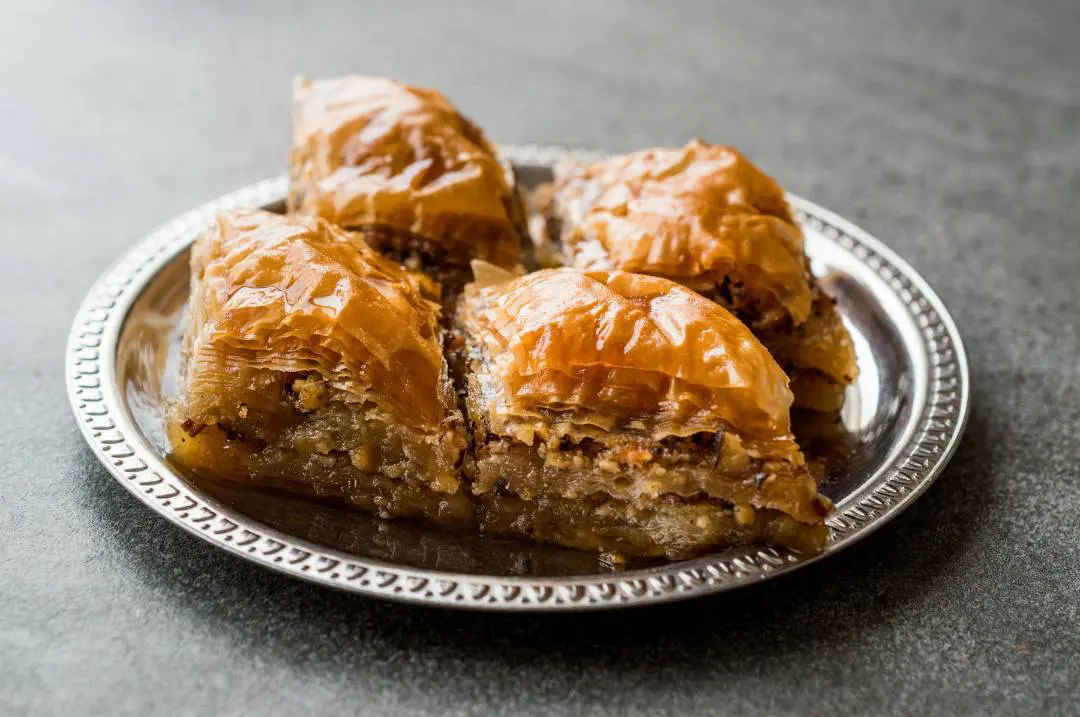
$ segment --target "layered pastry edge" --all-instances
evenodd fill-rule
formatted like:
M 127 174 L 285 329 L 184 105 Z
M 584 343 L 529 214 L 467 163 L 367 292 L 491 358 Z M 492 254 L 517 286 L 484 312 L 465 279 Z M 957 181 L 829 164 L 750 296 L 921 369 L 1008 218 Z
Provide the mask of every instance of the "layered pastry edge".
M 523 515 L 499 532 L 636 556 L 677 558 L 736 544 L 766 542 L 811 552 L 822 549 L 827 533 L 823 520 L 831 505 L 820 495 L 790 434 L 787 413 L 791 400 L 782 371 L 746 329 L 724 309 L 677 284 L 658 278 L 615 272 L 582 273 L 569 269 L 545 270 L 517 278 L 481 266 L 478 282 L 467 287 L 454 325 L 464 357 L 450 363 L 467 366 L 466 413 L 474 444 L 464 468 L 473 492 L 491 502 L 517 502 Z
M 196 241 L 192 255 L 192 290 L 183 343 L 179 392 L 168 408 L 166 427 L 175 458 L 199 474 L 343 499 L 376 513 L 469 523 L 471 519 L 458 474 L 467 443 L 442 350 L 443 331 L 429 278 L 393 264 L 366 245 L 362 238 L 317 219 L 254 211 L 219 215 L 213 227 Z

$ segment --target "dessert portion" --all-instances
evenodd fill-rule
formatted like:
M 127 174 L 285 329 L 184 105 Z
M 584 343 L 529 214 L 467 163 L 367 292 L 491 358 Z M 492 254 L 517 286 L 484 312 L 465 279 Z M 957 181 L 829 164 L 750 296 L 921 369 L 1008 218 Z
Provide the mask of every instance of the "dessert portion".
M 555 168 L 554 187 L 546 201 L 547 230 L 551 240 L 560 246 L 566 264 L 586 271 L 619 270 L 660 276 L 680 283 L 733 311 L 768 348 L 791 378 L 796 405 L 823 411 L 839 410 L 845 388 L 857 375 L 853 345 L 830 298 L 821 290 L 808 268 L 800 233 L 779 186 L 732 148 L 694 141 L 680 149 L 650 149 L 591 163 L 570 162 Z
M 221 213 L 214 226 L 195 242 L 192 254 L 191 295 L 183 343 L 179 393 L 167 414 L 167 431 L 176 459 L 196 472 L 312 496 L 337 498 L 384 516 L 423 517 L 440 523 L 473 525 L 472 503 L 458 476 L 467 441 L 442 352 L 442 332 L 434 282 L 383 258 L 360 239 L 320 219 L 257 212 Z
M 684 148 L 646 150 L 598 162 L 557 166 L 554 183 L 530 197 L 529 222 L 513 170 L 481 132 L 437 92 L 384 79 L 354 76 L 296 83 L 287 214 L 226 211 L 194 245 L 179 389 L 165 420 L 174 458 L 194 472 L 246 492 L 253 485 L 339 501 L 382 517 L 414 518 L 489 535 L 513 536 L 616 556 L 683 558 L 714 549 L 759 542 L 813 553 L 824 548 L 830 507 L 791 433 L 791 406 L 835 412 L 856 372 L 852 343 L 833 305 L 809 272 L 800 232 L 778 186 L 732 149 L 692 142 Z
M 465 469 L 483 530 L 627 556 L 680 558 L 716 548 L 760 541 L 815 552 L 824 546 L 829 502 L 819 494 L 790 431 L 788 380 L 776 362 L 740 321 L 718 304 L 666 279 L 617 271 L 583 273 L 573 269 L 548 269 L 519 277 L 478 262 L 476 282 L 467 286 L 452 329 L 461 335 L 467 379 L 466 412 L 474 447 Z
M 350 230 L 362 230 L 369 244 L 414 268 L 432 273 L 451 293 L 469 280 L 469 261 L 478 258 L 511 270 L 521 267 L 526 260 L 523 250 L 528 248 L 524 214 L 511 165 L 499 161 L 496 150 L 479 129 L 457 111 L 440 92 L 380 78 L 353 76 L 331 79 L 298 81 L 295 89 L 288 207 L 292 211 L 318 216 Z
M 684 557 L 715 548 L 760 541 L 815 552 L 824 546 L 829 503 L 821 496 L 790 433 L 787 377 L 749 331 L 724 308 L 671 281 L 643 275 L 552 269 L 523 276 L 477 261 L 477 280 L 465 289 L 448 343 L 469 418 L 472 446 L 452 388 L 432 279 L 387 260 L 355 235 L 316 218 L 256 212 L 224 213 L 193 247 L 191 297 L 185 330 L 179 393 L 169 408 L 166 426 L 174 458 L 199 475 L 342 501 L 384 517 L 420 518 L 433 523 L 629 557 Z

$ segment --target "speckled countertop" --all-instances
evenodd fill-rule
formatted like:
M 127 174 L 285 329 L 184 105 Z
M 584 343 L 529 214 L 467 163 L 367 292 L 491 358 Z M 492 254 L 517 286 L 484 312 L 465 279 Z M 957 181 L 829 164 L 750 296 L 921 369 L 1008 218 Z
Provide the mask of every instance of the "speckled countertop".
M 1075 2 L 806 0 L 765 3 L 534 3 L 227 3 L 6 3 L 0 11 L 0 292 L 0 392 L 5 405 L 0 444 L 0 714 L 647 714 L 1076 714 L 1080 700 L 1080 304 L 1080 7 Z M 299 583 L 234 560 L 163 522 L 110 479 L 83 444 L 70 415 L 62 385 L 63 347 L 71 318 L 91 280 L 127 245 L 172 215 L 239 185 L 282 171 L 285 161 L 291 76 L 352 72 L 389 75 L 441 88 L 498 141 L 583 145 L 615 150 L 682 142 L 694 135 L 737 145 L 794 191 L 857 221 L 889 243 L 927 278 L 951 309 L 967 342 L 975 391 L 968 436 L 941 480 L 900 519 L 844 553 L 787 578 L 715 598 L 626 613 L 532 617 L 451 613 L 361 599 Z

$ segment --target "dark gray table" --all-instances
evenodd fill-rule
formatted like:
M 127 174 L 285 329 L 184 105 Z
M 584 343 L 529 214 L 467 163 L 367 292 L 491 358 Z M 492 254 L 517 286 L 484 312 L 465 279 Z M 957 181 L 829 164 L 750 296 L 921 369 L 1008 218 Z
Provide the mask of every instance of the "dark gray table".
M 0 714 L 330 714 L 642 713 L 913 714 L 1072 713 L 1080 712 L 1080 288 L 1080 4 L 1073 2 L 870 1 L 602 5 L 579 3 L 283 3 L 131 2 L 5 4 L 0 13 L 0 231 L 3 430 L 0 434 Z M 875 231 L 921 271 L 951 308 L 967 342 L 976 394 L 967 436 L 947 473 L 908 513 L 857 547 L 789 578 L 713 599 L 619 614 L 525 617 L 449 613 L 359 599 L 294 582 L 227 557 L 154 516 L 104 473 L 78 435 L 62 387 L 63 348 L 71 317 L 91 281 L 124 247 L 170 216 L 241 184 L 281 171 L 286 159 L 291 76 L 355 72 L 393 76 L 441 88 L 500 141 L 588 145 L 617 150 L 681 142 L 694 135 L 737 145 L 790 188 Z

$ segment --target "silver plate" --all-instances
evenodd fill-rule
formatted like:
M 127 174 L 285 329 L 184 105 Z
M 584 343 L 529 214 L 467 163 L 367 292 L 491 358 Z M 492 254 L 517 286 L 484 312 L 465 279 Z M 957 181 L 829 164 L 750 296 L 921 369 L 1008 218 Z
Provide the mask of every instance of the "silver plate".
M 687 561 L 613 568 L 593 556 L 559 548 L 445 532 L 402 521 L 384 521 L 339 508 L 192 479 L 170 461 L 162 425 L 163 401 L 174 379 L 177 329 L 188 291 L 188 249 L 221 209 L 281 207 L 287 182 L 283 176 L 243 188 L 175 219 L 130 249 L 94 285 L 74 320 L 66 357 L 66 381 L 75 416 L 88 444 L 113 476 L 154 511 L 214 545 L 259 564 L 312 582 L 377 597 L 444 606 L 496 610 L 578 610 L 648 604 L 719 592 L 780 575 L 828 556 L 879 528 L 910 504 L 940 473 L 959 442 L 968 413 L 970 385 L 961 337 L 946 309 L 920 276 L 879 241 L 832 213 L 798 197 L 788 197 L 806 233 L 806 245 L 814 270 L 835 298 L 855 341 L 861 375 L 849 391 L 843 413 L 843 459 L 831 467 L 823 490 L 837 504 L 828 545 L 822 555 L 806 556 L 772 548 L 746 547 Z M 505 146 L 504 153 L 520 167 L 527 186 L 550 178 L 550 165 L 567 155 L 567 149 Z

